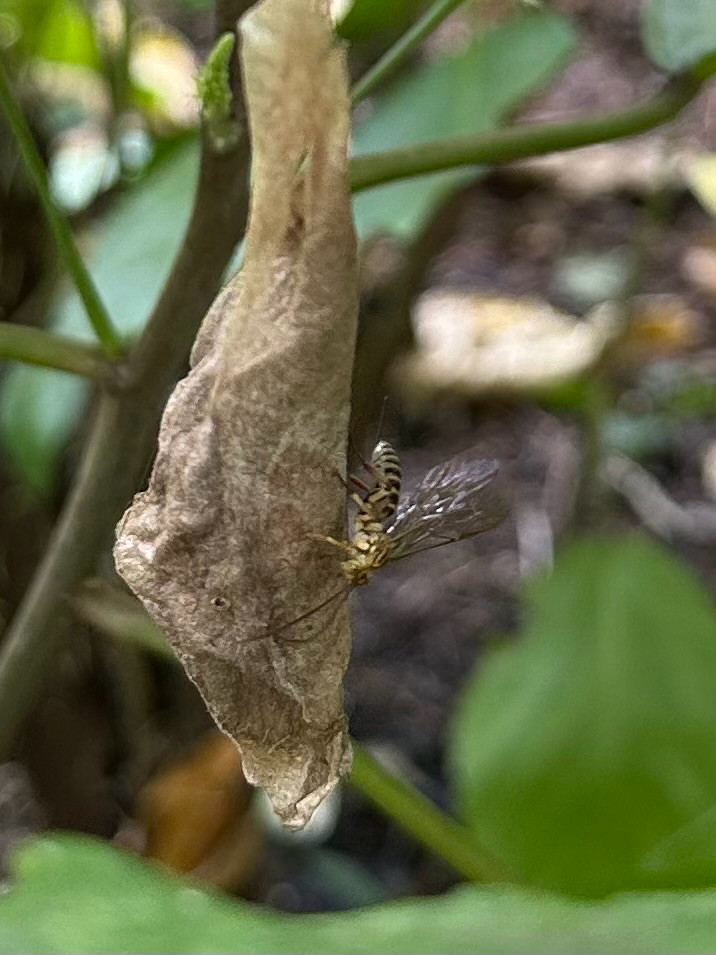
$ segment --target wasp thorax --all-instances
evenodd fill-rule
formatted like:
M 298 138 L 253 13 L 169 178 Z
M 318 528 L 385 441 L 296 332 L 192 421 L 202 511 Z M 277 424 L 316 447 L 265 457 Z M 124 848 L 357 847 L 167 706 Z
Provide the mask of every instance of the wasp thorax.
M 372 488 L 353 477 L 352 484 L 365 492 L 364 498 L 353 492 L 350 499 L 358 508 L 351 536 L 343 539 L 312 533 L 307 536 L 335 547 L 344 555 L 339 567 L 349 584 L 294 621 L 301 620 L 350 591 L 352 587 L 367 584 L 377 570 L 387 563 L 428 549 L 464 539 L 495 527 L 505 517 L 505 507 L 490 488 L 497 471 L 497 463 L 492 461 L 465 461 L 455 458 L 430 470 L 414 490 L 406 498 L 401 498 L 401 471 L 398 456 L 388 442 L 380 441 L 374 450 L 370 464 L 365 466 L 374 482 Z
M 351 547 L 351 556 L 341 563 L 341 568 L 345 576 L 355 585 L 361 585 L 367 583 L 371 578 L 375 570 L 379 569 L 387 560 L 390 554 L 391 542 L 387 534 L 380 532 L 359 541 L 355 540 Z
M 362 561 L 355 559 L 350 559 L 341 563 L 341 568 L 344 574 L 351 583 L 356 586 L 367 584 L 371 579 L 375 569 L 372 565 L 363 563 Z

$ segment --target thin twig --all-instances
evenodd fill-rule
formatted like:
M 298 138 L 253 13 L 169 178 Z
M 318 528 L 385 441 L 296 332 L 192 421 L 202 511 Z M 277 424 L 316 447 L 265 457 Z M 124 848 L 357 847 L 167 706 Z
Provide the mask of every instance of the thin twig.
M 436 0 L 417 22 L 401 36 L 389 50 L 357 81 L 352 90 L 351 99 L 354 104 L 369 95 L 391 75 L 410 54 L 445 18 L 462 4 L 465 0 Z
M 493 165 L 636 135 L 672 120 L 698 93 L 703 82 L 702 76 L 689 75 L 674 79 L 664 90 L 652 98 L 631 108 L 586 119 L 558 123 L 524 124 L 474 136 L 464 136 L 423 143 L 394 150 L 354 157 L 351 161 L 351 184 L 355 192 L 388 182 L 462 166 Z
M 34 186 L 53 235 L 59 254 L 76 287 L 92 326 L 106 354 L 110 356 L 117 356 L 122 348 L 122 339 L 113 324 L 95 285 L 79 253 L 67 221 L 58 209 L 51 196 L 46 171 L 27 122 L 12 92 L 7 74 L 0 58 L 0 108 L 4 113 L 19 150 L 27 172 Z
M 95 379 L 103 379 L 110 367 L 103 353 L 95 346 L 54 334 L 41 329 L 9 322 L 0 322 L 0 360 L 13 360 L 68 372 Z
M 712 545 L 716 539 L 716 504 L 703 502 L 692 502 L 681 504 L 671 498 L 658 480 L 639 464 L 625 456 L 614 452 L 608 456 L 602 467 L 601 476 L 612 488 L 624 497 L 640 520 L 654 533 L 668 540 L 683 540 L 704 545 Z

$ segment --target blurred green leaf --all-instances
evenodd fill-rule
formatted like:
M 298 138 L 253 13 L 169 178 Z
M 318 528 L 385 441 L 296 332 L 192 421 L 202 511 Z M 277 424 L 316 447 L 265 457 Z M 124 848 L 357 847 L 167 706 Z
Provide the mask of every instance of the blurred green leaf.
M 55 0 L 48 6 L 35 47 L 35 55 L 45 60 L 76 64 L 98 69 L 101 64 L 93 22 L 86 9 L 78 0 Z
M 352 42 L 360 42 L 383 30 L 399 25 L 407 25 L 417 17 L 426 4 L 424 0 L 355 0 L 343 18 L 337 25 L 337 31 L 341 37 Z
M 663 414 L 630 414 L 623 411 L 615 410 L 605 415 L 603 437 L 607 449 L 617 451 L 634 458 L 641 460 L 652 455 L 666 452 L 673 447 L 675 423 Z
M 100 60 L 94 24 L 86 6 L 79 0 L 0 0 L 0 14 L 13 18 L 19 29 L 18 45 L 23 54 L 54 62 L 69 63 L 99 69 Z
M 386 150 L 459 135 L 485 132 L 495 127 L 539 86 L 547 82 L 573 51 L 576 40 L 570 21 L 556 14 L 544 12 L 519 15 L 481 34 L 461 55 L 445 57 L 410 73 L 393 85 L 377 103 L 374 112 L 356 128 L 354 136 L 355 155 Z M 357 195 L 354 205 L 357 227 L 361 235 L 386 230 L 409 238 L 420 226 L 437 203 L 460 184 L 476 177 L 476 170 L 451 170 L 378 187 Z
M 668 869 L 679 882 L 689 883 L 693 881 L 695 873 L 700 872 L 699 881 L 705 884 L 713 883 L 713 873 L 716 866 L 716 804 L 653 847 L 643 860 L 644 870 L 659 873 Z
M 214 0 L 179 0 L 179 5 L 192 12 L 200 11 L 213 6 L 214 4 Z
M 667 411 L 679 416 L 701 416 L 712 419 L 716 416 L 716 382 L 709 380 L 686 381 L 680 389 L 675 389 L 673 394 L 665 405 Z
M 77 421 L 88 390 L 84 382 L 70 375 L 19 364 L 10 370 L 0 396 L 0 438 L 13 469 L 33 491 L 47 497 L 52 492 L 57 460 L 67 438 Z
M 262 906 L 205 893 L 97 840 L 60 834 L 25 846 L 16 861 L 16 885 L 0 899 L 0 953 L 180 953 L 439 953 L 548 953 L 587 952 L 616 953 L 675 952 L 708 953 L 716 950 L 716 892 L 622 896 L 604 903 L 585 904 L 511 888 L 463 888 L 438 898 L 410 900 L 371 907 L 353 912 L 313 916 L 284 915 Z
M 704 57 L 716 51 L 716 8 L 713 0 L 646 0 L 642 9 L 642 37 L 646 51 L 655 64 L 670 72 L 676 72 L 694 65 Z
M 583 377 L 570 379 L 542 389 L 535 397 L 545 408 L 559 412 L 564 411 L 584 411 L 589 401 L 591 386 L 590 380 Z
M 132 335 L 141 329 L 160 290 L 181 240 L 190 211 L 198 160 L 197 144 L 193 141 L 177 148 L 134 189 L 119 200 L 96 230 L 93 247 L 85 258 L 116 326 L 124 335 Z M 0 438 L 14 467 L 35 490 L 46 494 L 53 484 L 57 458 L 78 420 L 87 396 L 87 383 L 73 377 L 26 366 L 16 366 L 7 376 L 0 397 Z M 68 291 L 57 300 L 49 325 L 55 331 L 92 341 L 93 336 L 81 302 L 74 291 Z
M 453 775 L 465 819 L 489 851 L 528 884 L 594 897 L 626 889 L 663 887 L 688 888 L 716 883 L 716 844 L 696 846 L 690 859 L 670 857 L 667 842 L 716 805 L 716 616 L 707 594 L 676 560 L 649 540 L 636 536 L 607 540 L 583 540 L 562 551 L 551 576 L 531 585 L 527 629 L 520 641 L 489 657 L 467 688 L 455 727 L 451 755 Z

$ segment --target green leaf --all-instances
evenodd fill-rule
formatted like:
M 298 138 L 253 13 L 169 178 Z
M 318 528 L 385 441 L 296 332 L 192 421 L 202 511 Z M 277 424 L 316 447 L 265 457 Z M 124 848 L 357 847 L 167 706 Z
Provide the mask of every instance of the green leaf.
M 35 55 L 46 60 L 87 66 L 96 70 L 100 68 L 100 59 L 93 22 L 84 6 L 77 0 L 55 0 L 50 5 L 38 37 Z
M 605 415 L 603 423 L 603 439 L 607 450 L 615 450 L 641 461 L 653 455 L 663 454 L 673 446 L 675 425 L 665 414 L 633 414 L 620 410 L 613 410 Z
M 713 0 L 646 0 L 642 9 L 642 37 L 646 51 L 655 64 L 670 72 L 677 72 L 697 64 L 700 60 L 716 51 L 716 10 Z
M 120 199 L 98 228 L 93 248 L 85 258 L 116 327 L 126 336 L 135 334 L 141 329 L 159 293 L 183 235 L 190 211 L 197 166 L 198 149 L 192 140 L 176 149 L 132 191 Z M 0 438 L 15 469 L 38 492 L 46 494 L 53 486 L 57 460 L 84 407 L 88 391 L 86 383 L 70 376 L 27 366 L 16 366 L 8 373 L 0 398 Z M 49 326 L 53 331 L 92 341 L 93 335 L 79 297 L 71 290 L 60 296 L 51 314 Z
M 489 658 L 466 690 L 453 733 L 451 759 L 453 776 L 466 823 L 476 831 L 488 851 L 503 861 L 521 882 L 594 898 L 624 889 L 697 887 L 716 884 L 716 842 L 689 840 L 693 853 L 669 852 L 669 844 L 683 846 L 686 832 L 716 806 L 716 614 L 706 593 L 678 562 L 649 540 L 636 536 L 609 540 L 583 540 L 562 551 L 551 576 L 532 584 L 526 631 L 519 641 Z
M 376 105 L 374 112 L 357 127 L 354 136 L 354 153 L 358 155 L 412 145 L 429 140 L 488 131 L 495 127 L 531 93 L 551 77 L 573 51 L 575 43 L 574 32 L 568 20 L 556 14 L 545 12 L 521 15 L 505 22 L 479 36 L 462 54 L 443 58 L 408 75 L 394 84 Z M 377 187 L 357 196 L 354 205 L 357 227 L 361 235 L 385 230 L 408 238 L 423 224 L 436 204 L 460 184 L 476 177 L 476 170 L 451 170 Z
M 416 19 L 422 8 L 426 5 L 424 0 L 355 0 L 337 27 L 337 31 L 341 37 L 351 42 L 363 41 L 384 30 L 403 25 L 407 27 L 411 20 Z
M 69 63 L 99 70 L 100 60 L 94 23 L 85 5 L 79 0 L 0 0 L 0 17 L 6 17 L 17 29 L 17 49 L 24 58 L 33 57 L 54 62 Z
M 14 887 L 0 898 L 0 953 L 163 953 L 380 953 L 543 953 L 576 952 L 623 953 L 709 953 L 716 950 L 716 893 L 625 895 L 607 902 L 587 904 L 511 888 L 463 888 L 438 898 L 406 900 L 347 913 L 303 916 L 281 914 L 259 905 L 209 895 L 101 842 L 82 837 L 59 835 L 26 845 L 17 858 Z

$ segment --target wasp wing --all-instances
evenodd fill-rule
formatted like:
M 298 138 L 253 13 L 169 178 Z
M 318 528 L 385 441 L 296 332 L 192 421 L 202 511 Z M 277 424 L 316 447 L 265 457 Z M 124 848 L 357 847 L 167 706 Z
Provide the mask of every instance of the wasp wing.
M 499 469 L 498 461 L 490 460 L 478 460 L 459 457 L 447 461 L 429 471 L 417 486 L 401 500 L 394 521 L 386 531 L 393 543 L 389 560 L 396 560 L 436 546 L 464 539 L 497 526 L 506 517 L 507 509 L 493 485 Z

